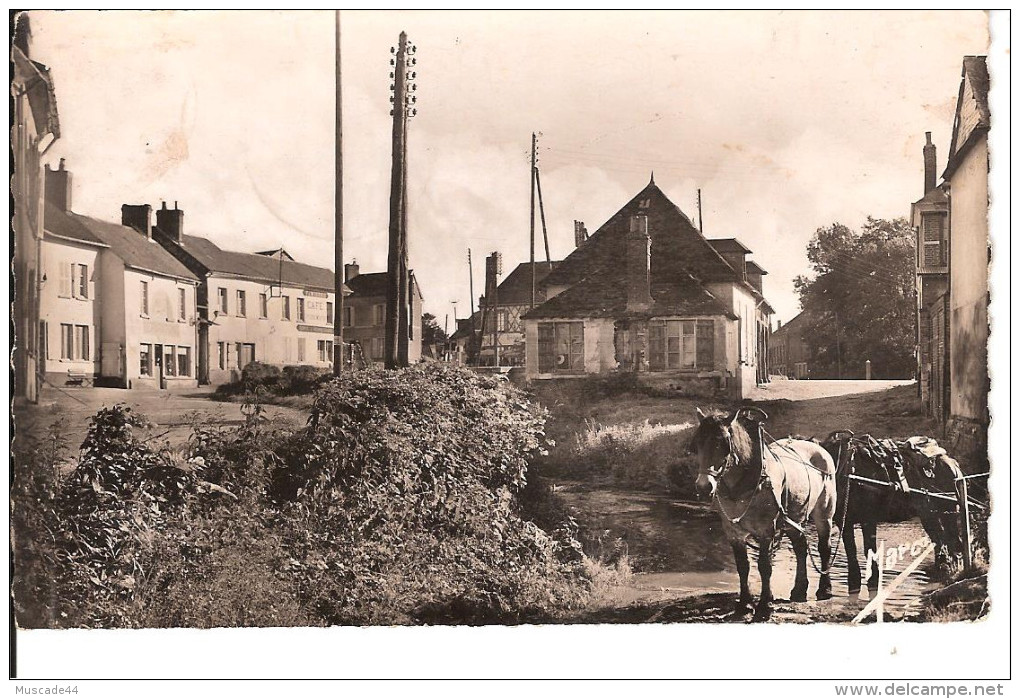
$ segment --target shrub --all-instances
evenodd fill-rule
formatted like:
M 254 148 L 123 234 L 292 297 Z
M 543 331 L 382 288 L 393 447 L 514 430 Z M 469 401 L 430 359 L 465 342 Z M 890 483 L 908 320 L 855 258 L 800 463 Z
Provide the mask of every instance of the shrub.
M 244 388 L 249 391 L 253 391 L 257 389 L 266 389 L 271 391 L 277 388 L 280 382 L 282 372 L 277 366 L 256 361 L 248 363 L 242 370 L 241 377 L 241 382 Z
M 310 393 L 321 383 L 332 374 L 329 370 L 306 365 L 288 365 L 283 368 L 281 384 L 285 395 L 298 395 Z
M 307 572 L 314 605 L 328 623 L 364 623 L 422 621 L 516 621 L 525 613 L 579 603 L 584 594 L 583 571 L 561 542 L 521 516 L 520 493 L 525 486 L 528 460 L 544 450 L 544 411 L 504 380 L 437 363 L 425 363 L 398 372 L 364 371 L 327 382 L 317 393 L 308 425 L 280 452 L 287 466 L 278 471 L 273 493 L 301 513 L 295 566 Z

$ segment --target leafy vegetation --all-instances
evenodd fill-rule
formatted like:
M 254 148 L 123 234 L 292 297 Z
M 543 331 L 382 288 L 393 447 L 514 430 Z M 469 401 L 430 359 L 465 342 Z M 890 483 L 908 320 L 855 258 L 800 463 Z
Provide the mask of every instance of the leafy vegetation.
M 101 410 L 93 419 L 76 466 L 59 473 L 59 448 L 40 449 L 44 434 L 16 462 L 16 534 L 18 622 L 23 626 L 111 627 L 515 622 L 552 616 L 585 604 L 592 594 L 627 572 L 626 561 L 617 555 L 611 567 L 585 555 L 578 526 L 544 485 L 528 477 L 529 462 L 545 450 L 545 411 L 505 381 L 432 362 L 398 372 L 364 371 L 326 382 L 318 389 L 307 426 L 290 432 L 270 429 L 259 403 L 245 404 L 246 422 L 238 428 L 196 424 L 186 448 L 173 450 L 146 433 L 146 421 L 123 406 Z
M 865 360 L 871 360 L 873 377 L 883 379 L 911 378 L 914 373 L 915 280 L 914 269 L 915 241 L 913 232 L 905 219 L 884 220 L 869 217 L 859 232 L 838 223 L 818 229 L 808 246 L 807 253 L 814 275 L 796 277 L 795 283 L 807 324 L 802 336 L 812 350 L 812 378 L 865 378 Z

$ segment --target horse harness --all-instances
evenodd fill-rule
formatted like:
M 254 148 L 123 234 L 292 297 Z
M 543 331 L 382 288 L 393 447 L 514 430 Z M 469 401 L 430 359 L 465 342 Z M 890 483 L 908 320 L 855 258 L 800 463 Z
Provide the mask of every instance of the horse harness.
M 765 489 L 773 494 L 778 511 L 776 517 L 777 526 L 772 547 L 777 546 L 781 538 L 783 530 L 778 524 L 780 519 L 788 526 L 803 534 L 804 530 L 802 525 L 790 518 L 783 503 L 775 495 L 775 491 L 765 466 L 765 451 L 767 450 L 773 459 L 778 459 L 771 446 L 765 443 L 765 431 L 760 422 L 757 426 L 758 432 L 759 456 L 760 468 L 757 483 L 749 492 L 747 505 L 739 516 L 733 517 L 728 513 L 717 491 L 715 498 L 722 514 L 733 526 L 749 534 L 748 530 L 741 526 L 741 521 L 750 511 L 755 501 L 755 495 Z M 736 465 L 737 459 L 731 431 L 727 429 L 725 433 L 728 445 L 728 455 L 718 470 L 709 470 L 709 474 L 718 479 L 720 488 L 724 487 L 729 491 L 730 489 L 722 477 L 730 467 Z M 824 479 L 833 475 L 805 460 L 793 450 L 782 444 L 778 445 L 789 453 L 802 464 L 819 472 Z M 773 444 L 778 444 L 778 440 L 773 439 Z M 808 498 L 810 501 L 810 484 Z

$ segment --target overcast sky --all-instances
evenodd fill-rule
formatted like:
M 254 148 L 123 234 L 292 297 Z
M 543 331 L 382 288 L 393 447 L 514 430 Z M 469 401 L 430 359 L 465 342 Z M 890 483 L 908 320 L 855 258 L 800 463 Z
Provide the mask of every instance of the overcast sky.
M 593 232 L 647 184 L 651 172 L 666 195 L 696 221 L 696 188 L 702 188 L 705 235 L 740 238 L 766 270 L 765 291 L 783 321 L 799 312 L 791 279 L 806 270 L 805 246 L 816 228 L 837 221 L 856 227 L 867 217 L 904 217 L 921 194 L 924 131 L 932 131 L 940 170 L 945 166 L 963 55 L 988 53 L 987 19 L 982 12 L 431 13 L 346 11 L 342 14 L 346 257 L 368 272 L 385 270 L 390 166 L 389 57 L 401 29 L 417 46 L 418 116 L 411 120 L 409 150 L 409 239 L 411 259 L 431 313 L 466 316 L 469 303 L 467 249 L 474 251 L 476 295 L 481 288 L 484 255 L 500 249 L 506 273 L 528 259 L 530 134 L 539 131 L 541 176 L 553 259 L 562 259 L 572 248 L 574 218 Z M 252 251 L 284 246 L 299 261 L 333 267 L 334 18 L 327 12 L 39 12 L 33 12 L 33 57 L 53 69 L 62 133 L 47 159 L 65 158 L 74 175 L 73 210 L 117 221 L 122 203 L 180 202 L 188 233 L 206 236 L 225 248 Z

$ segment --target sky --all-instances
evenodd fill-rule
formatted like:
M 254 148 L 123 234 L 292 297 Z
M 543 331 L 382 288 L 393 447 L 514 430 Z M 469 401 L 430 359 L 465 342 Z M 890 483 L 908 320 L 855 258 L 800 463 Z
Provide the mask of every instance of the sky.
M 475 294 L 481 293 L 485 255 L 500 250 L 505 274 L 529 258 L 530 138 L 539 132 L 539 164 L 552 258 L 561 259 L 572 251 L 575 218 L 593 232 L 647 184 L 652 173 L 665 194 L 696 222 L 696 189 L 702 189 L 704 233 L 709 238 L 736 237 L 753 250 L 753 259 L 768 271 L 764 292 L 783 322 L 799 312 L 793 278 L 808 271 L 805 247 L 816 229 L 837 221 L 856 228 L 868 217 L 907 217 L 911 202 L 923 196 L 922 144 L 931 130 L 941 174 L 949 144 L 963 56 L 988 53 L 987 17 L 983 12 L 478 12 L 342 11 L 345 261 L 357 260 L 363 273 L 386 269 L 390 166 L 389 59 L 401 29 L 417 47 L 417 114 L 409 124 L 408 204 L 409 258 L 425 296 L 425 309 L 453 328 L 453 316 L 466 317 L 470 303 L 467 250 L 474 256 Z M 54 166 L 61 157 L 73 174 L 73 211 L 118 222 L 123 203 L 177 203 L 185 213 L 185 232 L 208 237 L 223 248 L 252 251 L 284 247 L 299 261 L 332 268 L 334 189 L 334 12 L 157 12 L 32 12 L 33 57 L 53 70 L 62 135 L 45 158 Z M 545 259 L 539 222 L 536 258 Z

